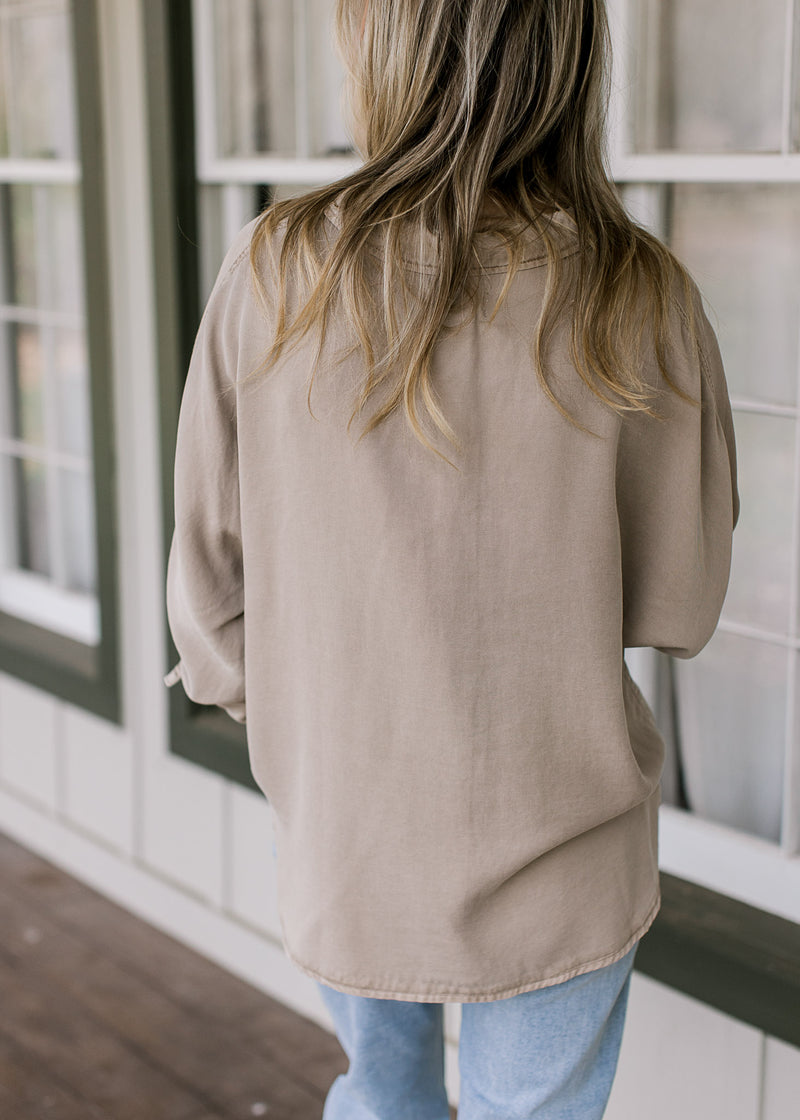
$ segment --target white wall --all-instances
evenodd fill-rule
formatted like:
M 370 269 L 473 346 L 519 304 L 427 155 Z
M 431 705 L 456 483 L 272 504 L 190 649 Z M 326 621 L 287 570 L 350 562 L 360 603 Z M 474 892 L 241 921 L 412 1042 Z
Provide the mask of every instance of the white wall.
M 0 828 L 126 907 L 297 1010 L 330 1027 L 330 1019 L 313 982 L 290 964 L 281 947 L 272 865 L 270 808 L 262 797 L 168 753 L 167 691 L 162 682 L 165 633 L 155 353 L 140 7 L 125 0 L 103 0 L 100 9 L 109 166 L 118 502 L 120 521 L 122 663 L 125 724 L 119 728 L 5 674 L 0 674 Z M 800 1052 L 635 972 L 621 1057 L 607 1120 L 791 1120 L 800 1099 Z M 453 1104 L 458 1098 L 457 1041 L 460 1006 L 447 1004 L 447 1073 Z

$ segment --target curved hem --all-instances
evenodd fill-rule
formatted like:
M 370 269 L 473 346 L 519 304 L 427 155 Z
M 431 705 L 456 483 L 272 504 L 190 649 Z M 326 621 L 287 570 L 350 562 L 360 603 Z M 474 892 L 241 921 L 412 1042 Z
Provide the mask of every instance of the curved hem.
M 552 977 L 527 981 L 490 990 L 477 991 L 466 989 L 440 987 L 430 991 L 403 991 L 359 985 L 326 976 L 300 961 L 289 948 L 284 932 L 283 947 L 288 957 L 296 967 L 316 981 L 345 993 L 375 998 L 392 999 L 422 1002 L 482 1002 L 506 998 L 534 990 L 556 985 L 579 975 L 613 964 L 627 954 L 633 946 L 649 929 L 656 917 L 661 905 L 660 884 L 655 899 L 644 920 L 629 937 L 621 948 L 603 956 L 566 970 Z

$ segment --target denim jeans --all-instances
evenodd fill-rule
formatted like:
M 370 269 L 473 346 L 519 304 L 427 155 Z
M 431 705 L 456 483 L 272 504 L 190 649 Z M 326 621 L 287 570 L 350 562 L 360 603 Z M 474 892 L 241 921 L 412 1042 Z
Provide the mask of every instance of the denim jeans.
M 618 1061 L 637 942 L 621 960 L 548 987 L 497 1000 L 462 1003 L 458 1054 L 460 1081 L 458 1120 L 600 1120 L 605 1111 Z M 334 1021 L 336 1034 L 350 1062 L 347 1072 L 336 1077 L 325 1100 L 323 1120 L 450 1120 L 444 1078 L 443 1004 L 383 999 L 346 994 L 318 981 L 318 987 Z

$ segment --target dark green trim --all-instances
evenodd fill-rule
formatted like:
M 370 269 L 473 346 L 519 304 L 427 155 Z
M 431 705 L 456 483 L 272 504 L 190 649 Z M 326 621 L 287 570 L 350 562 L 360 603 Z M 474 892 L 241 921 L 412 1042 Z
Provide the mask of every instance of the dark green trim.
M 790 1044 L 800 1047 L 800 925 L 699 885 L 662 872 L 661 876 L 662 908 L 642 941 L 635 957 L 635 967 L 638 971 Z
M 174 526 L 173 488 L 175 437 L 184 381 L 199 320 L 196 185 L 194 159 L 191 6 L 188 0 L 143 0 L 145 42 L 147 46 L 147 107 L 150 153 L 153 242 L 160 405 L 160 431 L 163 508 L 163 570 L 165 587 L 168 552 Z M 192 703 L 179 683 L 169 689 L 169 751 L 251 789 L 260 790 L 251 773 L 245 728 L 220 710 Z M 178 661 L 178 654 L 166 625 L 165 672 Z
M 116 474 L 113 407 L 105 185 L 97 12 L 97 0 L 73 0 L 71 19 L 77 115 L 82 178 L 80 192 L 84 256 L 91 419 L 100 632 L 100 645 L 92 647 L 0 611 L 0 669 L 113 722 L 122 723 L 118 643 L 118 572 Z

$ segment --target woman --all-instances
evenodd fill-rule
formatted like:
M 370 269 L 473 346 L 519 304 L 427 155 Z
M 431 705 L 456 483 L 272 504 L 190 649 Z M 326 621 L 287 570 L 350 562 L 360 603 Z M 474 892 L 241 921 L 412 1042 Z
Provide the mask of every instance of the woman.
M 624 647 L 652 646 L 683 659 L 699 654 L 715 630 L 728 584 L 732 538 L 739 511 L 734 433 L 721 355 L 695 283 L 664 245 L 629 220 L 603 166 L 609 32 L 599 0 L 340 0 L 335 23 L 361 166 L 345 179 L 273 205 L 242 231 L 226 258 L 203 317 L 184 390 L 175 449 L 175 529 L 166 576 L 169 622 L 181 660 L 164 679 L 246 724 L 252 771 L 273 809 L 283 941 L 291 961 L 317 981 L 351 1065 L 327 1095 L 325 1120 L 446 1120 L 441 1013 L 445 1002 L 461 1003 L 460 1118 L 601 1118 L 616 1069 L 634 954 L 660 907 L 657 832 L 664 743 L 624 661 Z M 357 440 L 351 422 L 369 413 Z

